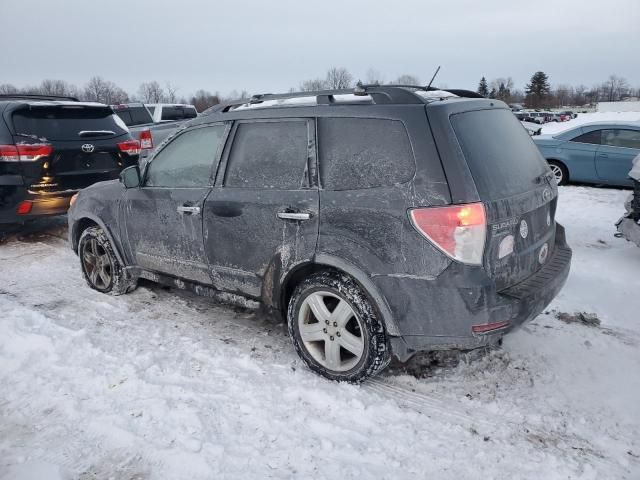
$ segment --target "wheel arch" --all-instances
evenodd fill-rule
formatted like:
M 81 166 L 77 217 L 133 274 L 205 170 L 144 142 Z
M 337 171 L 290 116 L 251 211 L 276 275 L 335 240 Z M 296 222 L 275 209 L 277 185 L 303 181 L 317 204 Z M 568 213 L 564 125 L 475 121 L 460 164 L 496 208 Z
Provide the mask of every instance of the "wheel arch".
M 114 253 L 123 268 L 126 264 L 120 251 L 120 245 L 115 240 L 110 230 L 99 218 L 89 214 L 87 214 L 82 216 L 74 222 L 71 234 L 72 246 L 73 250 L 77 253 L 80 238 L 83 232 L 89 227 L 96 226 L 102 229 L 107 237 L 113 248 Z
M 334 271 L 345 274 L 352 277 L 370 299 L 382 317 L 387 333 L 391 336 L 399 336 L 400 332 L 389 307 L 383 296 L 373 282 L 365 273 L 355 266 L 337 257 L 330 255 L 318 254 L 313 262 L 309 262 L 298 265 L 287 273 L 280 284 L 280 290 L 277 295 L 279 308 L 285 316 L 288 302 L 297 284 L 309 275 L 321 271 Z
M 546 158 L 545 159 L 547 163 L 552 162 L 556 162 L 554 163 L 560 164 L 560 166 L 564 168 L 564 172 L 566 173 L 566 178 L 565 182 L 568 182 L 571 178 L 570 172 L 568 167 L 567 162 L 559 158 Z

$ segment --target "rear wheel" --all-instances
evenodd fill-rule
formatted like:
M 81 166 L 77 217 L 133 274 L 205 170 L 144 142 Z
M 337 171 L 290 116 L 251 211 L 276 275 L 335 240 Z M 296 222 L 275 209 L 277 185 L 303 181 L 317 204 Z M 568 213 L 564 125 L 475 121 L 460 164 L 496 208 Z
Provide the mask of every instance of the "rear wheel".
M 384 326 L 375 308 L 359 286 L 348 276 L 332 272 L 322 272 L 313 275 L 301 282 L 296 288 L 290 300 L 288 310 L 288 329 L 295 347 L 299 355 L 312 370 L 329 379 L 357 383 L 377 373 L 388 365 L 390 358 Z
M 561 163 L 556 161 L 551 160 L 547 162 L 553 173 L 555 178 L 558 185 L 566 185 L 568 182 L 568 173 L 565 166 Z
M 100 292 L 115 295 L 120 295 L 135 289 L 135 281 L 127 278 L 109 240 L 102 229 L 96 226 L 84 230 L 79 240 L 78 249 L 83 276 L 90 287 Z

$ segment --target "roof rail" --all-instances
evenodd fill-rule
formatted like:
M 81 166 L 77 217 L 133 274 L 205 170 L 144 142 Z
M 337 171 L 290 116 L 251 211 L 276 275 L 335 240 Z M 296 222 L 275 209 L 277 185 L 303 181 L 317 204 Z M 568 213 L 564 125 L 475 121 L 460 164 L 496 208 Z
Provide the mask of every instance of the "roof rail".
M 20 100 L 50 100 L 54 101 L 58 100 L 73 101 L 79 101 L 78 98 L 71 96 L 51 95 L 31 94 L 25 94 L 18 93 L 14 94 L 0 94 L 0 100 L 13 100 L 11 99 Z
M 370 96 L 375 104 L 416 104 L 425 103 L 422 98 L 414 93 L 415 90 L 430 91 L 444 91 L 460 97 L 475 98 L 485 98 L 475 92 L 461 89 L 441 89 L 416 85 L 395 84 L 387 85 L 380 85 L 376 84 L 366 85 L 359 82 L 355 88 L 332 90 L 323 90 L 283 93 L 284 94 L 257 94 L 252 97 L 218 104 L 207 109 L 201 114 L 224 113 L 242 105 L 258 105 L 266 101 L 313 97 L 318 105 L 329 105 L 339 103 L 344 104 L 344 102 L 336 102 L 336 96 L 343 95 Z

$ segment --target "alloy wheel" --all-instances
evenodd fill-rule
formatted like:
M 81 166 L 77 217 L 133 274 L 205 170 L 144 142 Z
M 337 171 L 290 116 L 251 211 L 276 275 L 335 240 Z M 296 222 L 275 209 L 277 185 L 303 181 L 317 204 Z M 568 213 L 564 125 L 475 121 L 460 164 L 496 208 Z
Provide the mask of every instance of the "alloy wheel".
M 88 278 L 95 287 L 99 289 L 107 289 L 112 280 L 112 263 L 107 251 L 101 246 L 95 238 L 89 238 L 83 250 L 82 260 L 85 271 Z
M 363 325 L 349 302 L 329 291 L 321 290 L 312 293 L 304 299 L 298 314 L 298 325 L 300 336 L 307 351 L 316 362 L 330 370 L 340 372 L 347 371 L 355 367 L 360 361 L 364 353 L 365 341 Z
M 560 184 L 562 183 L 564 175 L 562 169 L 559 165 L 551 164 L 549 166 L 552 172 L 553 173 L 557 183 Z

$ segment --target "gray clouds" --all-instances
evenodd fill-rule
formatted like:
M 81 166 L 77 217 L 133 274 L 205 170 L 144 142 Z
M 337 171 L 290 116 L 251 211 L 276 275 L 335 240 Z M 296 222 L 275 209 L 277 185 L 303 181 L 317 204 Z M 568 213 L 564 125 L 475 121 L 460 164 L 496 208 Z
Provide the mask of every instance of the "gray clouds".
M 1 0 L 0 13 L 1 20 L 0 83 L 36 84 L 45 78 L 57 78 L 81 85 L 93 75 L 101 75 L 133 93 L 141 82 L 154 79 L 179 86 L 178 95 L 186 95 L 200 88 L 223 91 L 246 89 L 250 92 L 285 91 L 306 79 L 323 75 L 330 66 L 345 66 L 357 78 L 365 79 L 367 70 L 374 67 L 387 81 L 407 72 L 427 82 L 437 65 L 443 65 L 437 81 L 450 87 L 475 88 L 482 74 L 488 78 L 512 76 L 517 87 L 521 89 L 535 70 L 548 72 L 552 83 L 596 84 L 612 73 L 625 77 L 633 87 L 640 84 L 640 2 L 636 0 L 611 0 L 605 3 L 592 0 L 485 1 L 453 0 L 438 3 L 414 0 L 383 2 L 355 0 L 312 2 L 271 0 L 206 1 L 202 0 L 165 1 L 155 0 L 63 1 Z

